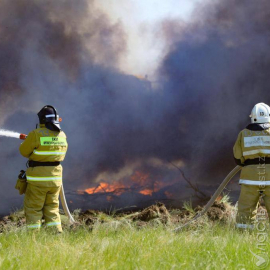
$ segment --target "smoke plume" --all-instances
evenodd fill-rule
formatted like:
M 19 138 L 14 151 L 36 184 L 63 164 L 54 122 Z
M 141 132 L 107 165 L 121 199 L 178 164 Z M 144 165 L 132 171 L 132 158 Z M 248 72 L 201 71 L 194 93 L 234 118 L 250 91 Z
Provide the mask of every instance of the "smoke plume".
M 167 53 L 157 72 L 159 80 L 154 89 L 150 87 L 149 82 L 122 73 L 117 67 L 118 60 L 126 54 L 126 34 L 120 22 L 113 25 L 105 14 L 95 9 L 94 2 L 83 0 L 78 1 L 66 0 L 62 1 L 0 0 L 0 102 L 1 128 L 27 133 L 32 130 L 37 122 L 36 113 L 46 104 L 55 105 L 63 119 L 62 127 L 68 136 L 69 148 L 64 164 L 64 182 L 67 190 L 82 190 L 106 180 L 124 183 L 136 176 L 136 170 L 148 175 L 146 189 L 155 190 L 157 181 L 172 184 L 166 191 L 162 185 L 156 192 L 172 194 L 166 197 L 186 199 L 190 191 L 185 189 L 185 183 L 180 173 L 170 162 L 179 165 L 191 179 L 209 191 L 215 187 L 233 166 L 232 147 L 238 133 L 249 121 L 248 116 L 253 105 L 258 102 L 270 103 L 270 97 L 268 93 L 270 62 L 269 43 L 270 3 L 264 0 L 254 1 L 243 1 L 229 0 L 198 6 L 194 14 L 194 22 L 184 26 L 178 21 L 166 20 L 158 27 L 168 41 Z M 12 139 L 0 138 L 1 147 L 0 163 L 2 188 L 0 192 L 3 202 L 0 208 L 2 213 L 21 204 L 21 199 L 13 189 L 17 175 L 25 161 L 18 153 L 19 143 Z M 138 197 L 125 196 L 120 205 L 138 203 L 145 191 Z M 136 182 L 128 188 L 135 188 Z M 96 207 L 103 207 L 99 201 Z
M 216 181 L 233 166 L 232 157 L 232 147 L 239 131 L 249 123 L 248 117 L 253 106 L 259 102 L 270 103 L 270 97 L 268 93 L 269 83 L 269 54 L 268 49 L 270 41 L 269 36 L 269 8 L 270 4 L 266 1 L 241 1 L 229 0 L 198 6 L 193 16 L 198 19 L 191 25 L 184 27 L 176 21 L 167 21 L 163 23 L 164 35 L 170 40 L 169 44 L 170 48 L 160 68 L 159 73 L 165 81 L 164 88 L 167 93 L 170 109 L 166 111 L 170 118 L 174 117 L 175 121 L 170 121 L 170 129 L 176 133 L 176 123 L 180 126 L 179 133 L 179 152 L 182 158 L 189 160 L 189 165 L 193 170 L 194 177 L 209 183 Z

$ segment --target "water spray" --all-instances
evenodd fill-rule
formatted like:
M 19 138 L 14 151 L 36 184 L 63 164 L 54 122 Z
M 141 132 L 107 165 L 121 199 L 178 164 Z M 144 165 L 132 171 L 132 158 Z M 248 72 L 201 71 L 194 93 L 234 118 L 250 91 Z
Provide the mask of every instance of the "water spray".
M 76 222 L 75 221 L 70 212 L 66 201 L 63 185 L 61 186 L 60 195 L 61 203 L 64 210 L 65 214 L 68 218 L 70 223 L 72 224 Z M 28 137 L 26 136 L 28 135 L 12 131 L 1 129 L 0 130 L 0 136 L 11 137 L 11 138 L 15 138 L 19 139 L 24 140 Z
M 18 132 L 11 131 L 3 129 L 0 129 L 0 136 L 11 137 L 13 138 L 24 139 L 28 136 L 27 135 L 18 133 Z

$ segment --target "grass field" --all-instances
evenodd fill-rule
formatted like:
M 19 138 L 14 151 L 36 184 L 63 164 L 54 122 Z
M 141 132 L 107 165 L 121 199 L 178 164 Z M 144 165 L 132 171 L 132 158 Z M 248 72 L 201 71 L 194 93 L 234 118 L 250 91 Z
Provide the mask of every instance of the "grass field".
M 65 231 L 61 234 L 57 234 L 44 228 L 39 232 L 27 231 L 25 227 L 25 219 L 22 211 L 0 220 L 0 269 L 113 269 L 236 269 L 241 270 L 246 269 L 270 269 L 270 265 L 268 265 L 270 245 L 268 239 L 268 229 L 262 226 L 252 231 L 240 231 L 234 228 L 236 208 L 226 200 L 216 204 L 198 221 L 179 233 L 173 231 L 179 224 L 184 223 L 196 213 L 188 203 L 184 205 L 185 209 L 168 211 L 164 205 L 154 205 L 141 212 L 117 215 L 113 214 L 109 215 L 96 211 L 90 211 L 83 213 L 75 212 L 74 216 L 78 222 L 76 226 L 69 227 L 66 216 L 61 216 Z
M 172 232 L 173 226 L 153 224 L 140 229 L 133 227 L 130 223 L 122 221 L 112 221 L 108 223 L 98 223 L 89 230 L 86 226 L 81 226 L 75 229 L 66 229 L 62 235 L 56 235 L 50 231 L 28 232 L 23 228 L 13 229 L 8 232 L 2 233 L 0 237 L 0 269 L 259 269 L 250 250 L 258 254 L 256 232 L 240 232 L 234 229 L 231 225 L 215 223 L 204 223 L 176 234 Z M 266 249 L 269 250 L 270 246 L 268 240 Z

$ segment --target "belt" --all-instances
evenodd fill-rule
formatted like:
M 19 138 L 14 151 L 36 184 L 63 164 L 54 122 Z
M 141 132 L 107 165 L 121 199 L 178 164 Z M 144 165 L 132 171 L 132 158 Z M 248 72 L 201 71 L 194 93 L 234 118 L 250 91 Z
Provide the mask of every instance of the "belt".
M 28 166 L 31 167 L 46 166 L 57 166 L 61 164 L 60 162 L 39 162 L 31 160 L 28 161 Z
M 267 164 L 270 164 L 270 158 L 268 157 L 263 158 L 262 156 L 262 158 L 248 159 L 245 161 L 244 166 L 251 165 Z

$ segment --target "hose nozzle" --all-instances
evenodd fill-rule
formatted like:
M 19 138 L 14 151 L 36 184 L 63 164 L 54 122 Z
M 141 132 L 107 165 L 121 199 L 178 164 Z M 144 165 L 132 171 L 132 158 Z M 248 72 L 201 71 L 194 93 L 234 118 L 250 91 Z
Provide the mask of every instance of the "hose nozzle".
M 27 136 L 26 134 L 20 134 L 20 137 L 18 137 L 22 140 L 24 140 L 28 137 Z

